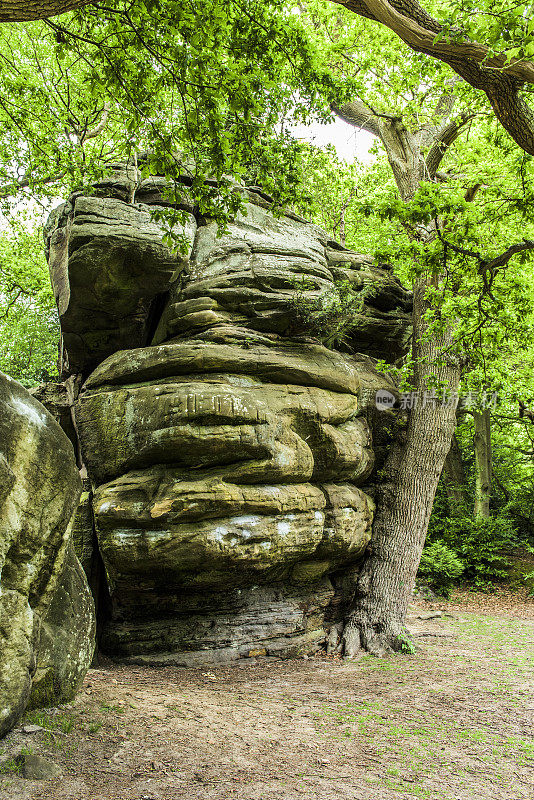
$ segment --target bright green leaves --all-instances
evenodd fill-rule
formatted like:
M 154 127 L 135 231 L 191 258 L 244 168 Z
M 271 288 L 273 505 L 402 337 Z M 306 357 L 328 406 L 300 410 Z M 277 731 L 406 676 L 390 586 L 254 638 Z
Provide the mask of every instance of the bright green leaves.
M 193 156 L 196 166 L 192 189 L 202 211 L 223 219 L 235 202 L 222 176 L 245 177 L 251 168 L 281 200 L 294 199 L 297 186 L 294 146 L 285 132 L 292 120 L 305 121 L 329 116 L 329 102 L 340 94 L 338 83 L 321 61 L 300 18 L 281 0 L 193 0 L 186 4 L 173 0 L 153 2 L 113 0 L 105 6 L 90 5 L 79 12 L 41 23 L 5 26 L 0 31 L 0 59 L 4 59 L 0 76 L 0 118 L 2 122 L 0 169 L 7 183 L 13 180 L 15 172 L 31 175 L 31 189 L 37 192 L 63 183 L 72 190 L 90 182 L 100 162 L 122 160 L 140 151 L 148 151 L 151 171 L 177 178 L 175 153 L 182 150 Z M 215 189 L 203 190 L 207 178 L 220 181 L 218 202 Z M 278 173 L 280 189 L 274 192 L 273 174 Z M 86 135 L 101 125 L 97 135 Z M 109 108 L 103 121 L 104 101 Z
M 512 3 L 499 0 L 455 0 L 446 3 L 437 15 L 445 27 L 438 39 L 461 40 L 467 35 L 471 40 L 483 43 L 490 48 L 489 56 L 505 53 L 509 62 L 518 59 L 530 59 L 534 53 L 534 45 L 532 38 L 534 31 L 534 3 Z
M 55 303 L 50 284 L 48 270 L 42 250 L 41 233 L 38 229 L 29 230 L 22 224 L 15 224 L 10 233 L 4 233 L 0 238 L 0 369 L 30 387 L 41 381 L 57 377 L 57 368 L 59 328 Z
M 319 0 L 308 0 L 304 6 L 304 19 L 311 30 L 315 47 L 338 80 L 342 82 L 343 89 L 336 101 L 339 106 L 345 101 L 359 97 L 376 112 L 390 116 L 402 116 L 408 128 L 415 129 L 426 123 L 432 123 L 439 100 L 444 91 L 450 92 L 454 74 L 447 65 L 411 50 L 394 34 L 386 28 L 361 17 L 337 5 Z M 472 106 L 483 107 L 486 101 L 465 83 L 456 82 L 454 89 L 459 102 L 469 102 Z

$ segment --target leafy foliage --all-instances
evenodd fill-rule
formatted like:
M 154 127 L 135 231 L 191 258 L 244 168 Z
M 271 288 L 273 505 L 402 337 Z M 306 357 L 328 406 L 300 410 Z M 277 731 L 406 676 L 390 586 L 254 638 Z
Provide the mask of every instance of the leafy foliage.
M 20 221 L 0 237 L 0 369 L 21 382 L 24 386 L 32 386 L 41 381 L 57 377 L 57 362 L 59 334 L 59 326 L 56 306 L 50 285 L 48 269 L 43 252 L 40 229 L 31 226 L 27 227 Z
M 493 583 L 505 580 L 510 563 L 510 556 L 519 543 L 517 532 L 510 517 L 503 514 L 487 519 L 474 519 L 469 516 L 446 519 L 436 526 L 432 535 L 432 543 L 442 545 L 454 552 L 464 565 L 464 578 L 478 588 L 485 588 Z
M 453 587 L 464 571 L 464 565 L 455 552 L 441 541 L 434 541 L 426 545 L 423 551 L 418 573 L 418 577 L 431 588 L 441 595 L 448 597 Z
M 284 0 L 241 0 L 229 4 L 218 0 L 194 0 L 186 5 L 176 0 L 125 3 L 121 0 L 112 0 L 104 6 L 88 6 L 74 13 L 36 23 L 5 25 L 0 27 L 0 103 L 1 137 L 0 175 L 5 179 L 0 194 L 5 199 L 22 181 L 35 193 L 58 192 L 88 184 L 106 162 L 135 158 L 145 151 L 144 171 L 176 178 L 184 168 L 176 153 L 184 151 L 193 159 L 189 176 L 190 190 L 203 212 L 222 221 L 236 208 L 240 198 L 233 190 L 235 181 L 252 171 L 280 204 L 294 198 L 298 183 L 295 179 L 295 142 L 287 133 L 288 122 L 330 118 L 329 100 L 345 90 L 321 63 L 300 18 Z
M 365 302 L 374 293 L 374 288 L 371 284 L 358 291 L 348 280 L 334 282 L 333 287 L 319 292 L 309 292 L 310 286 L 306 281 L 296 282 L 295 286 L 296 290 L 289 302 L 295 314 L 295 329 L 300 327 L 318 338 L 328 347 L 345 348 L 351 331 L 357 326 L 365 312 Z
M 482 41 L 489 45 L 492 53 L 505 52 L 509 59 L 532 59 L 534 55 L 534 43 L 531 38 L 534 31 L 533 15 L 534 11 L 533 3 L 507 3 L 500 0 L 485 0 L 481 2 L 470 0 L 457 0 L 448 4 L 442 19 L 445 27 L 439 39 L 449 37 L 453 39 L 458 38 L 458 28 L 466 31 L 473 40 Z

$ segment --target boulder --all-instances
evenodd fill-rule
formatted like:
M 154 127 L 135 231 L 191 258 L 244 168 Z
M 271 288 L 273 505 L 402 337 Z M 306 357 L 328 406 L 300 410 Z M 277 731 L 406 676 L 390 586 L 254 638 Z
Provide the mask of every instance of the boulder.
M 222 233 L 215 222 L 198 215 L 187 228 L 192 243 L 185 256 L 171 255 L 149 209 L 175 204 L 196 213 L 185 188 L 182 199 L 172 199 L 162 176 L 140 180 L 118 165 L 95 189 L 97 196 L 74 196 L 49 227 L 50 263 L 69 362 L 64 374 L 78 372 L 73 413 L 82 458 L 91 484 L 76 519 L 77 541 L 96 544 L 103 562 L 110 602 L 101 624 L 101 648 L 109 655 L 145 662 L 189 664 L 245 656 L 252 652 L 290 654 L 313 651 L 353 590 L 358 563 L 370 538 L 374 507 L 369 487 L 375 465 L 376 391 L 396 392 L 393 382 L 375 370 L 373 356 L 393 361 L 406 347 L 411 298 L 388 268 L 332 242 L 326 232 L 291 212 L 276 216 L 270 210 L 271 200 L 256 187 L 236 187 L 244 199 L 243 207 Z M 314 338 L 296 312 L 295 293 L 316 301 L 342 280 L 362 297 L 361 313 L 344 353 L 327 347 Z
M 91 664 L 95 648 L 96 624 L 94 604 L 84 571 L 76 555 L 71 540 L 68 547 L 62 572 L 50 604 L 42 619 L 38 634 L 38 641 L 29 707 L 47 707 L 72 700 L 78 691 Z
M 61 777 L 62 771 L 60 767 L 54 762 L 40 755 L 28 753 L 21 753 L 15 761 L 25 779 L 34 780 L 46 780 Z
M 128 203 L 113 197 L 106 198 L 74 196 L 69 202 L 54 212 L 47 226 L 46 235 L 49 269 L 59 314 L 63 339 L 62 372 L 63 377 L 79 373 L 86 375 L 104 358 L 122 347 L 133 347 L 144 344 L 151 326 L 159 295 L 166 292 L 186 267 L 196 228 L 195 218 L 186 212 L 180 232 L 188 246 L 183 254 L 163 242 L 164 226 L 153 221 L 148 205 Z
M 100 545 L 114 597 L 130 596 L 132 585 L 156 590 L 164 579 L 166 590 L 234 589 L 284 580 L 291 584 L 308 583 L 360 558 L 370 537 L 374 503 L 364 492 L 351 485 L 280 484 L 276 485 L 238 485 L 217 479 L 192 480 L 174 470 L 161 468 L 127 475 L 98 489 L 95 499 L 95 516 Z
M 9 730 L 21 715 L 29 702 L 38 663 L 44 656 L 46 637 L 43 632 L 48 624 L 51 636 L 78 637 L 63 652 L 64 662 L 58 649 L 50 661 L 54 662 L 55 685 L 76 684 L 88 666 L 88 653 L 92 646 L 92 605 L 85 582 L 81 577 L 77 584 L 71 572 L 79 568 L 71 553 L 66 563 L 73 515 L 80 495 L 80 480 L 71 444 L 57 423 L 41 404 L 14 380 L 0 373 L 0 727 L 0 736 Z M 67 599 L 74 611 L 72 617 L 54 613 Z M 83 641 L 85 652 L 78 656 L 78 647 Z M 78 630 L 69 628 L 78 619 Z

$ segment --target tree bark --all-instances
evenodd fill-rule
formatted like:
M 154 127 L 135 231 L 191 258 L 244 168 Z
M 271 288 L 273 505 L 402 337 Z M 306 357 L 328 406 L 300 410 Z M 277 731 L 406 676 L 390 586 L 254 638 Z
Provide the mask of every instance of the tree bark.
M 490 506 L 492 475 L 491 421 L 489 410 L 485 410 L 473 412 L 475 430 L 474 435 L 475 470 L 475 492 L 474 515 L 476 519 L 490 519 Z
M 425 377 L 431 374 L 454 393 L 458 388 L 460 369 L 455 359 L 443 358 L 443 352 L 452 344 L 452 332 L 448 329 L 442 336 L 424 340 L 424 314 L 428 307 L 426 296 L 427 282 L 421 282 L 414 293 L 414 354 L 419 364 L 414 383 L 418 391 L 418 404 L 410 411 L 405 443 L 395 446 L 385 464 L 386 480 L 379 493 L 372 537 L 357 583 L 354 603 L 344 630 L 345 656 L 354 656 L 360 647 L 378 656 L 400 649 L 405 618 L 422 552 L 438 483 L 456 425 L 455 406 L 432 402 L 425 405 L 423 401 L 425 389 L 431 392 Z
M 467 488 L 467 479 L 460 449 L 456 436 L 453 435 L 449 452 L 446 458 L 443 473 L 444 485 L 447 493 L 449 509 L 449 514 L 453 517 L 460 517 L 464 511 L 466 506 Z
M 89 0 L 0 0 L 0 22 L 12 22 L 27 21 L 43 19 L 62 14 L 68 11 L 74 10 L 88 4 Z

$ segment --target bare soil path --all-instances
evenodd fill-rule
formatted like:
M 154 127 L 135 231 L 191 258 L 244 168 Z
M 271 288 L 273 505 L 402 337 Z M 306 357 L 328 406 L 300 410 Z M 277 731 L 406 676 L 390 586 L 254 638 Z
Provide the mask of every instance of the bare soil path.
M 306 660 L 245 659 L 234 665 L 210 669 L 148 668 L 111 665 L 89 672 L 83 691 L 73 703 L 58 710 L 34 712 L 0 744 L 4 775 L 0 775 L 0 800 L 271 800 L 399 800 L 417 798 L 436 800 L 534 800 L 534 600 L 510 595 L 477 598 L 466 594 L 454 597 L 450 603 L 417 603 L 410 624 L 419 652 L 380 660 L 365 656 L 354 663 L 320 657 Z M 22 749 L 48 757 L 61 767 L 64 776 L 44 781 L 25 780 L 8 759 Z M 437 609 L 453 615 L 419 620 Z M 40 725 L 42 730 L 24 734 L 22 725 Z

